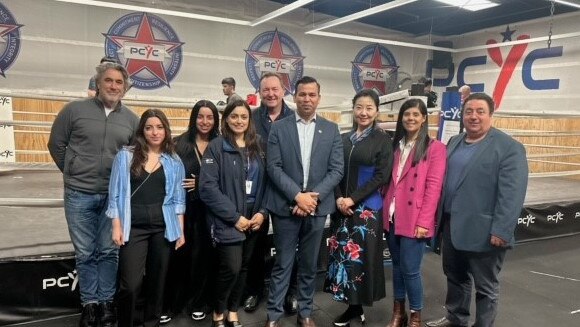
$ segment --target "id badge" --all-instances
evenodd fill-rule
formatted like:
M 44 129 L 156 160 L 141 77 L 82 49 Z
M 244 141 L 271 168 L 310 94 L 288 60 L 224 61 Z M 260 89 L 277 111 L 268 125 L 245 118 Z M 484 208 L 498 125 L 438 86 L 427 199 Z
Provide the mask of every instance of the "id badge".
M 252 183 L 254 182 L 246 180 L 246 195 L 250 195 L 252 190 Z

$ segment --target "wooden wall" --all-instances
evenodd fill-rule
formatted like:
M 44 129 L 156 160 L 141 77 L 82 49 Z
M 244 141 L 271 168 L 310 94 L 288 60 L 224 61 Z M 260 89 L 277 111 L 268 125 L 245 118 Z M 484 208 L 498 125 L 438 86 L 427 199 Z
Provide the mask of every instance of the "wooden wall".
M 43 127 L 21 126 L 14 126 L 16 153 L 16 162 L 53 162 L 46 147 L 50 132 L 50 126 Z M 43 122 L 52 123 L 58 113 L 68 101 L 63 101 L 45 100 L 35 99 L 13 98 L 13 120 L 18 121 Z M 166 114 L 170 121 L 174 135 L 181 134 L 187 127 L 190 114 L 190 109 L 173 108 L 161 108 Z M 151 107 L 139 106 L 129 106 L 137 115 L 141 115 L 144 111 Z M 37 151 L 46 153 L 22 153 L 22 151 Z
M 580 117 L 538 117 L 504 116 L 498 113 L 494 117 L 494 125 L 512 135 L 526 146 L 531 172 L 555 172 L 580 170 Z M 26 126 L 15 126 L 16 162 L 52 162 L 46 148 L 51 126 L 42 127 Z M 61 101 L 13 98 L 14 121 L 23 121 L 51 123 L 66 102 Z M 187 126 L 191 109 L 171 108 L 162 108 L 170 120 L 174 136 L 181 134 Z M 344 115 L 340 111 L 324 110 L 319 114 L 344 126 Z M 382 112 L 378 118 L 382 121 L 396 121 L 396 114 Z M 439 117 L 435 115 L 429 115 L 429 124 L 432 128 L 437 126 Z M 130 106 L 133 111 L 139 115 L 149 107 L 143 106 Z M 435 136 L 436 130 L 432 129 L 431 134 Z

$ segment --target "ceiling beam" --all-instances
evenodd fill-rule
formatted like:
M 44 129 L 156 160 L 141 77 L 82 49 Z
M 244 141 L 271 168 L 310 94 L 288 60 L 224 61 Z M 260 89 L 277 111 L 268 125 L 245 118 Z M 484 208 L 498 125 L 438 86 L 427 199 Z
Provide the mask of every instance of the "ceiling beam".
M 449 52 L 457 52 L 457 50 L 449 48 L 428 45 L 413 43 L 391 40 L 360 36 L 329 32 L 321 31 L 310 31 L 309 34 L 336 38 L 352 40 L 373 43 L 386 44 L 405 47 L 417 48 L 427 50 L 433 50 Z
M 312 30 L 306 32 L 306 34 L 313 34 L 313 32 L 318 31 L 325 29 L 348 22 L 372 15 L 381 12 L 396 8 L 410 3 L 416 2 L 418 0 L 395 0 L 385 4 L 377 6 L 361 11 L 354 13 L 350 15 L 327 22 L 314 27 Z
M 252 21 L 249 25 L 253 27 L 270 20 L 280 16 L 308 4 L 316 0 L 298 0 L 294 2 L 267 14 Z
M 547 36 L 533 38 L 501 43 L 477 46 L 461 48 L 456 49 L 434 46 L 417 43 L 403 42 L 399 41 L 352 35 L 319 31 L 313 31 L 310 35 L 316 35 L 350 40 L 373 43 L 386 44 L 404 47 L 414 48 L 426 50 L 445 51 L 443 52 L 458 53 L 493 48 L 504 47 L 519 44 L 541 42 L 546 42 L 549 37 Z M 570 33 L 551 35 L 551 40 L 555 40 L 562 39 L 580 37 L 580 32 Z
M 577 8 L 580 8 L 580 3 L 573 2 L 572 0 L 564 1 L 566 0 L 553 0 L 554 2 L 565 5 Z
M 79 4 L 109 8 L 120 9 L 132 11 L 138 11 L 156 14 L 187 18 L 210 21 L 232 24 L 248 26 L 251 22 L 244 20 L 233 19 L 214 16 L 169 10 L 154 8 L 139 6 L 122 4 L 104 1 L 82 0 L 55 0 L 55 1 L 67 3 Z

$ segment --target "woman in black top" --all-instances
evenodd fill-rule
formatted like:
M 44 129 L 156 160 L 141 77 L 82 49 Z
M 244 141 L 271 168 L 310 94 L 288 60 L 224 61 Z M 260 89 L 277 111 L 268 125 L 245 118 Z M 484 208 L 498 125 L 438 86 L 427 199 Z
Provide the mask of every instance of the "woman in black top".
M 251 119 L 251 109 L 245 101 L 234 101 L 226 106 L 222 117 L 221 136 L 211 142 L 202 160 L 200 179 L 200 197 L 209 208 L 206 215 L 215 251 L 215 269 L 213 327 L 233 326 L 241 326 L 237 313 L 245 282 L 248 268 L 248 263 L 259 235 L 259 231 L 268 215 L 262 203 L 265 186 L 265 171 L 264 156 Z M 228 311 L 227 320 L 224 313 Z
M 385 283 L 383 263 L 383 238 L 382 201 L 379 189 L 390 181 L 392 155 L 391 140 L 385 132 L 375 127 L 375 121 L 378 115 L 379 97 L 373 90 L 365 89 L 357 93 L 353 100 L 353 114 L 354 126 L 353 130 L 343 135 L 345 171 L 343 178 L 335 193 L 338 212 L 334 215 L 331 230 L 332 234 L 329 240 L 329 264 L 325 286 L 325 291 L 332 294 L 334 300 L 349 304 L 347 310 L 334 321 L 334 326 L 348 326 L 352 318 L 359 317 L 364 323 L 363 305 L 368 306 L 385 297 Z
M 186 177 L 183 181 L 183 187 L 187 190 L 185 219 L 184 230 L 187 242 L 182 248 L 173 252 L 166 281 L 166 288 L 164 302 L 164 314 L 161 318 L 161 323 L 166 323 L 170 321 L 173 315 L 179 314 L 189 302 L 191 306 L 191 317 L 195 320 L 203 320 L 211 296 L 210 283 L 211 253 L 210 238 L 205 219 L 206 206 L 199 198 L 198 185 L 201 160 L 209 142 L 219 135 L 219 116 L 217 108 L 210 100 L 200 100 L 194 106 L 191 113 L 187 131 L 175 138 L 176 151 L 184 163 Z
M 183 231 L 183 216 L 185 209 L 185 192 L 181 185 L 184 175 L 183 164 L 175 152 L 168 120 L 160 109 L 149 109 L 143 113 L 131 147 L 126 147 L 117 153 L 112 169 L 109 190 L 109 202 L 107 214 L 112 220 L 112 240 L 119 248 L 119 288 L 117 296 L 119 327 L 131 327 L 135 325 L 137 296 L 144 298 L 142 326 L 151 327 L 159 324 L 163 301 L 164 284 L 171 250 L 180 248 L 185 242 Z

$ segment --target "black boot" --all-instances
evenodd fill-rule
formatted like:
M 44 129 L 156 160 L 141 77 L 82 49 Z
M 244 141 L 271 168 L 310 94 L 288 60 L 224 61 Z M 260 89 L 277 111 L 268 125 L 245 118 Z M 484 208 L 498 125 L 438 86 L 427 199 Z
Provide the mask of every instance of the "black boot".
M 333 325 L 339 327 L 346 327 L 350 326 L 350 321 L 358 316 L 361 320 L 361 324 L 365 324 L 365 318 L 362 306 L 360 305 L 349 305 L 349 306 L 346 311 L 334 320 Z
M 81 318 L 79 323 L 79 327 L 96 327 L 97 325 L 97 319 L 98 305 L 95 303 L 90 303 L 83 306 L 83 308 Z
M 101 326 L 104 327 L 111 327 L 115 326 L 116 320 L 116 313 L 114 305 L 112 301 L 106 301 L 108 302 L 101 303 L 99 304 L 100 312 L 100 316 Z

